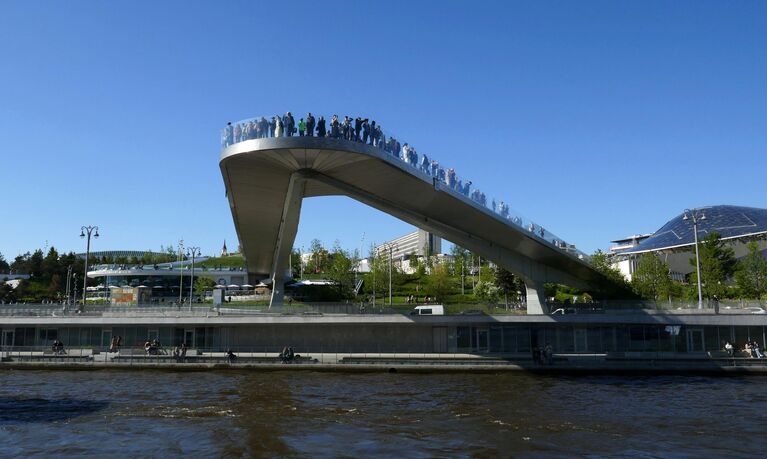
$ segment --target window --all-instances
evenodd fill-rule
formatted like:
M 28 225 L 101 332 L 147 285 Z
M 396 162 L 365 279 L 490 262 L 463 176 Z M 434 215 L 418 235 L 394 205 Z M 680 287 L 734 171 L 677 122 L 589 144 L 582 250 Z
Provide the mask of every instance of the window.
M 39 339 L 41 344 L 47 344 L 57 339 L 58 334 L 57 333 L 57 329 L 39 329 Z
M 471 327 L 456 327 L 457 343 L 457 348 L 462 349 L 466 349 L 471 347 Z

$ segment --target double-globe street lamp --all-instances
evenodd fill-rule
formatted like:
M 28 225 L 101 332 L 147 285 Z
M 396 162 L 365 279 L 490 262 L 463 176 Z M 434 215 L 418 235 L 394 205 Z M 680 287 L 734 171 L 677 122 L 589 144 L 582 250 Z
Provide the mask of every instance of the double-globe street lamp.
M 190 287 L 189 286 L 190 292 L 189 299 L 190 311 L 192 307 L 193 296 L 194 276 L 194 270 L 195 258 L 201 255 L 200 247 L 189 246 L 186 255 L 191 258 L 192 262 L 191 264 Z
M 707 220 L 703 209 L 685 209 L 683 219 L 685 221 L 692 219 L 694 236 L 696 261 L 697 284 L 698 296 L 698 309 L 703 309 L 702 290 L 702 285 L 700 265 L 699 250 L 698 228 L 697 227 L 698 221 Z
M 90 245 L 91 241 L 91 237 L 98 238 L 99 236 L 98 230 L 98 226 L 82 226 L 81 231 L 80 238 L 87 238 L 85 262 L 83 283 L 82 302 L 80 312 L 84 311 L 86 303 L 87 297 L 87 277 L 89 258 Z

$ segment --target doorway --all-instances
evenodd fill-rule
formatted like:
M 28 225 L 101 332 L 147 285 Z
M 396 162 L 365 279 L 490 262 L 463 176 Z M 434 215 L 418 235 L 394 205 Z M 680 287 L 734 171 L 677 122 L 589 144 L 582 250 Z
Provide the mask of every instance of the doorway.
M 188 347 L 194 347 L 194 329 L 186 329 L 184 332 L 184 341 L 182 342 L 186 343 L 187 348 Z
M 688 352 L 704 352 L 704 340 L 703 329 L 698 328 L 696 329 L 688 329 L 686 333 L 687 341 L 687 348 Z
M 112 334 L 112 330 L 110 329 L 102 329 L 101 341 L 100 343 L 101 347 L 105 348 L 109 348 L 111 344 Z
M 488 328 L 476 328 L 474 337 L 475 339 L 474 345 L 473 347 L 475 351 L 482 352 L 488 352 Z
M 6 329 L 2 331 L 2 336 L 0 342 L 0 349 L 4 350 L 8 350 L 14 346 L 15 330 L 13 329 Z

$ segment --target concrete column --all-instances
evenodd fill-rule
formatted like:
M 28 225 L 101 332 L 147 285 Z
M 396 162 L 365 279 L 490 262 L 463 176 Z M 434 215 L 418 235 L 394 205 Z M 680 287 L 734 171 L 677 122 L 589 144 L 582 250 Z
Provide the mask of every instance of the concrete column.
M 272 286 L 272 294 L 270 302 L 270 306 L 283 304 L 285 275 L 289 267 L 290 255 L 297 232 L 302 202 L 304 196 L 306 180 L 301 174 L 293 173 L 290 179 L 283 208 L 282 216 L 274 249 L 271 274 Z
M 549 311 L 545 301 L 544 284 L 543 282 L 525 279 L 526 294 L 527 314 L 548 314 Z

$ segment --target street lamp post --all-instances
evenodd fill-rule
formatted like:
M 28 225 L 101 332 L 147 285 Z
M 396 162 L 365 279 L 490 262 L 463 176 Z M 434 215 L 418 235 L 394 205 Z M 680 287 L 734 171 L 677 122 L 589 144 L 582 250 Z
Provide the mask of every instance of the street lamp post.
M 698 309 L 703 309 L 702 290 L 702 284 L 700 268 L 699 249 L 699 244 L 697 224 L 700 219 L 700 221 L 707 220 L 704 211 L 700 209 L 685 209 L 683 217 L 683 220 L 686 221 L 691 218 L 693 222 L 696 262 L 697 285 L 698 295 Z
M 89 257 L 90 245 L 91 241 L 91 237 L 98 238 L 99 236 L 98 230 L 98 226 L 82 226 L 81 231 L 80 238 L 87 238 L 86 251 L 83 285 L 82 300 L 82 305 L 79 311 L 83 312 L 86 304 L 87 294 L 87 276 Z
M 389 300 L 389 304 L 391 307 L 393 303 L 392 300 L 392 274 L 393 254 L 393 250 L 397 249 L 396 245 L 390 243 L 386 243 L 382 245 L 382 249 L 388 251 L 389 256 L 388 277 L 389 277 L 388 281 L 389 293 L 388 291 Z
M 67 269 L 66 292 L 65 310 L 67 309 L 70 304 L 71 287 L 72 273 L 73 266 L 69 265 Z
M 194 268 L 195 258 L 201 254 L 199 247 L 192 247 L 194 246 L 188 248 L 187 257 L 191 257 L 192 261 L 191 265 L 190 286 L 190 295 L 189 297 L 190 311 L 192 307 L 193 292 L 194 276 Z
M 178 266 L 180 275 L 179 294 L 179 309 L 183 302 L 183 272 L 182 267 L 183 269 L 183 246 L 184 242 L 182 238 L 178 243 Z

